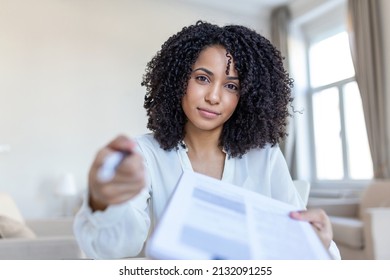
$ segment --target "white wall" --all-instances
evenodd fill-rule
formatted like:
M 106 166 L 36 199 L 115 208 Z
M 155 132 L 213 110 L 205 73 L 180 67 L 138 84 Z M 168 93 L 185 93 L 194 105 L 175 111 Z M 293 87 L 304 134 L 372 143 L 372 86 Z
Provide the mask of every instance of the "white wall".
M 218 24 L 233 23 L 243 24 L 256 29 L 264 34 L 268 32 L 267 18 L 262 15 L 231 13 L 176 1 L 142 0 L 75 0 L 71 1 L 55 0 L 0 0 L 0 145 L 9 145 L 11 151 L 0 154 L 0 191 L 8 192 L 13 196 L 26 218 L 57 216 L 60 212 L 60 200 L 54 193 L 56 183 L 61 175 L 68 172 L 74 173 L 79 190 L 85 190 L 88 169 L 97 149 L 118 134 L 135 135 L 146 132 L 146 120 L 143 105 L 144 89 L 140 85 L 146 64 L 168 37 L 186 25 L 194 23 L 198 19 L 204 19 Z

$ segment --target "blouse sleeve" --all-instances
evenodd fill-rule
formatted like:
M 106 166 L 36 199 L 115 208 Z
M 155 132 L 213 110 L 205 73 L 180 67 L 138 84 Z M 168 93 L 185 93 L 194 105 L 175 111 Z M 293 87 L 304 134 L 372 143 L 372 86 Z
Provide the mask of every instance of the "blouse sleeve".
M 283 155 L 279 147 L 273 147 L 270 156 L 270 181 L 271 187 L 272 197 L 279 200 L 296 206 L 300 209 L 305 209 L 306 207 L 299 194 L 294 184 L 289 171 L 287 164 Z
M 93 212 L 88 205 L 87 193 L 82 206 L 75 218 L 74 225 L 74 233 L 80 247 L 87 257 L 94 259 L 113 259 L 137 256 L 141 251 L 148 234 L 150 223 L 148 212 L 147 202 L 149 198 L 149 194 L 146 187 L 140 194 L 131 200 L 121 204 L 109 206 L 106 210 Z
M 287 164 L 283 155 L 280 149 L 276 147 L 273 154 L 271 156 L 271 182 L 273 193 L 273 195 L 280 197 L 285 201 L 289 203 L 297 206 L 303 209 L 307 208 L 306 207 L 303 202 L 299 195 L 298 191 L 296 190 L 289 172 Z M 341 259 L 340 253 L 338 248 L 334 241 L 332 241 L 328 249 L 329 253 L 333 259 L 337 260 Z

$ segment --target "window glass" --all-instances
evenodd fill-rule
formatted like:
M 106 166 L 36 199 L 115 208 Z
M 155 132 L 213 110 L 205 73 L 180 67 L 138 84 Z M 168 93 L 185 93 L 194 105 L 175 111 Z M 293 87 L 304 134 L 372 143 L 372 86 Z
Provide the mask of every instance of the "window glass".
M 336 82 L 354 76 L 354 68 L 352 62 L 349 46 L 348 35 L 346 32 L 341 32 L 316 43 L 312 44 L 309 50 L 310 72 L 310 79 L 311 87 L 315 88 Z
M 361 98 L 357 84 L 354 78 L 354 68 L 352 62 L 347 32 L 343 31 L 324 38 L 314 43 L 308 48 L 309 68 L 309 75 L 311 88 L 312 104 L 314 157 L 316 169 L 314 175 L 317 180 L 356 180 L 373 178 L 372 160 L 369 148 Z
M 317 174 L 317 178 L 321 180 L 334 180 L 343 178 L 343 168 L 342 145 L 340 136 L 341 132 L 339 102 L 339 97 L 337 88 L 333 87 L 313 94 L 313 121 L 315 145 L 315 151 Z

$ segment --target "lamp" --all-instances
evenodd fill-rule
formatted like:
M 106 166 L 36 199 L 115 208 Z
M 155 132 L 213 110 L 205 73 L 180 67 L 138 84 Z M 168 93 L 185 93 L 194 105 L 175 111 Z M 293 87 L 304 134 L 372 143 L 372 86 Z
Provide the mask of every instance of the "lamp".
M 65 173 L 60 179 L 56 187 L 55 191 L 58 196 L 62 199 L 62 214 L 63 216 L 67 216 L 71 215 L 70 203 L 73 197 L 77 195 L 78 192 L 73 173 Z

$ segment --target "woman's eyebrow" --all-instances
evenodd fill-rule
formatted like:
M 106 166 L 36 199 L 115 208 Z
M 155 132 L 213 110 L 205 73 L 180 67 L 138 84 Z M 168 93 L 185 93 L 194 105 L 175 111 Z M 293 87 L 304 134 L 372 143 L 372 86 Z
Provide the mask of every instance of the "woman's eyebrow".
M 213 72 L 212 72 L 209 70 L 203 67 L 199 67 L 199 68 L 193 70 L 193 72 L 199 71 L 203 71 L 209 75 L 212 76 L 214 75 Z M 239 78 L 235 76 L 228 76 L 227 79 L 230 80 L 239 80 Z
M 205 68 L 202 67 L 198 68 L 192 71 L 195 72 L 200 70 L 206 72 L 208 75 L 213 76 L 214 75 L 213 72 L 212 72 L 209 70 Z

